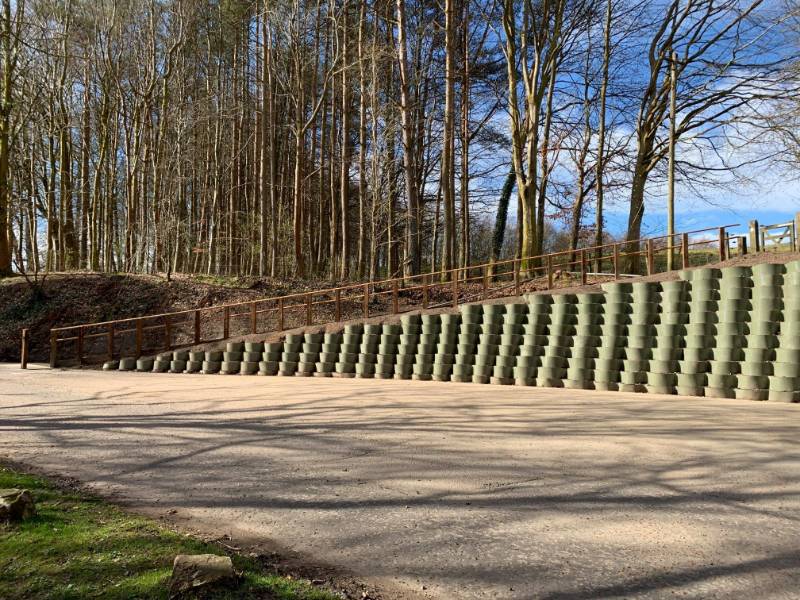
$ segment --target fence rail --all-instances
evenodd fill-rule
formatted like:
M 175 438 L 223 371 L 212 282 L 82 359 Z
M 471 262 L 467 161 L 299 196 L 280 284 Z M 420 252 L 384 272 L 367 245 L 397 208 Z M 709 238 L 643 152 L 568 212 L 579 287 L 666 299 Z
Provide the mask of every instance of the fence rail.
M 517 295 L 523 292 L 613 279 L 642 274 L 637 267 L 633 273 L 629 267 L 632 262 L 644 263 L 644 273 L 652 274 L 665 270 L 667 252 L 677 252 L 680 258 L 672 263 L 685 268 L 693 265 L 693 251 L 700 260 L 724 259 L 736 252 L 747 252 L 747 244 L 742 235 L 728 233 L 733 224 L 668 235 L 486 263 L 416 275 L 406 276 L 243 302 L 87 324 L 53 328 L 50 334 L 50 366 L 55 367 L 68 358 L 80 365 L 121 356 L 135 356 L 205 343 L 221 341 L 235 336 L 274 333 L 303 326 L 319 325 L 343 320 L 401 313 L 417 309 L 457 306 L 461 303 Z

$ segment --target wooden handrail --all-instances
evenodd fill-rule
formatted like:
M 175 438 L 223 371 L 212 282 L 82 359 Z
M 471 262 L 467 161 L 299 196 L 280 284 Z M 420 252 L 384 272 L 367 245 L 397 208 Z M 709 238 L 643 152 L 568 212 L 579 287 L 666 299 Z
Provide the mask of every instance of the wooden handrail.
M 144 344 L 144 331 L 162 329 L 166 348 L 171 348 L 179 344 L 172 335 L 176 327 L 187 326 L 193 345 L 221 339 L 202 340 L 201 313 L 222 312 L 223 340 L 230 337 L 231 319 L 249 317 L 248 333 L 258 333 L 258 314 L 277 313 L 277 327 L 267 331 L 283 331 L 286 327 L 287 313 L 298 316 L 306 325 L 313 325 L 314 307 L 333 304 L 335 321 L 342 320 L 342 303 L 360 301 L 364 318 L 370 317 L 370 299 L 388 299 L 387 315 L 400 313 L 399 299 L 401 295 L 420 290 L 422 295 L 421 308 L 429 308 L 431 289 L 450 287 L 451 306 L 459 306 L 461 287 L 480 281 L 483 298 L 488 297 L 488 287 L 493 279 L 512 276 L 514 282 L 502 291 L 513 289 L 517 296 L 521 290 L 521 269 L 527 278 L 546 277 L 548 289 L 553 287 L 554 270 L 570 267 L 581 272 L 581 282 L 585 284 L 589 254 L 595 261 L 612 260 L 615 278 L 620 278 L 623 258 L 644 255 L 647 259 L 648 273 L 652 271 L 654 242 L 669 239 L 669 234 L 655 237 L 611 243 L 532 256 L 515 258 L 419 274 L 351 284 L 307 292 L 302 292 L 234 303 L 55 328 L 51 329 L 51 367 L 58 362 L 58 343 L 79 339 L 78 360 L 83 361 L 83 342 L 90 338 L 107 336 L 107 354 L 111 357 L 123 345 L 114 343 L 114 338 L 135 331 L 136 357 L 141 356 Z M 726 230 L 739 224 L 732 224 L 721 227 L 712 227 L 675 234 L 687 241 L 689 235 L 714 232 L 710 239 L 690 244 L 712 243 L 724 238 Z M 622 248 L 645 242 L 645 249 L 625 253 Z M 87 334 L 85 329 L 103 327 L 105 332 Z M 59 339 L 59 333 L 77 332 L 76 336 Z M 146 320 L 161 320 L 162 324 L 143 326 Z M 468 275 L 473 269 L 480 274 L 472 277 Z M 135 328 L 118 326 L 133 323 Z M 561 260 L 569 254 L 570 260 Z

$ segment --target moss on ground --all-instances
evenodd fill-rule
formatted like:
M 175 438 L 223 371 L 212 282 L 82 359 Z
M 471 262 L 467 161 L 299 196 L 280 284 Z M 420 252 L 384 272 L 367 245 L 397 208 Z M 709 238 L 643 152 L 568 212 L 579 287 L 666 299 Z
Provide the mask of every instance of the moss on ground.
M 168 583 L 174 556 L 178 554 L 227 554 L 220 546 L 200 541 L 172 531 L 151 519 L 131 514 L 97 498 L 72 490 L 65 490 L 44 479 L 0 467 L 0 488 L 26 488 L 34 495 L 38 516 L 22 523 L 0 525 L 0 597 L 6 600 L 105 598 L 110 599 L 162 599 L 168 597 Z M 216 589 L 202 597 L 216 600 L 226 598 L 262 598 L 286 600 L 333 600 L 339 596 L 303 580 L 286 577 L 270 571 L 253 558 L 231 555 L 235 568 L 243 574 L 236 589 Z

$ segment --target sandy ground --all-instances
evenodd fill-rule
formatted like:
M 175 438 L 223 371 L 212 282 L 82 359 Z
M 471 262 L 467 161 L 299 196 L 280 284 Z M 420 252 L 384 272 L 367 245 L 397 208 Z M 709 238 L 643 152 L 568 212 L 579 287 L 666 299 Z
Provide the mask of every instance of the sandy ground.
M 759 598 L 797 598 L 800 582 L 800 406 L 738 401 L 442 383 L 28 370 L 0 365 L 0 457 L 30 464 L 40 470 L 76 477 L 96 490 L 154 514 L 169 514 L 208 534 L 263 540 L 321 564 L 333 564 L 383 590 L 388 598 Z

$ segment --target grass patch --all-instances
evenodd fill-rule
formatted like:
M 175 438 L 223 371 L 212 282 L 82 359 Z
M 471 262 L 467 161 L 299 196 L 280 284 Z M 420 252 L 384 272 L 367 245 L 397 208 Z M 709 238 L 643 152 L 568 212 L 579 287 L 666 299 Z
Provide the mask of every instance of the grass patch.
M 162 526 L 153 520 L 128 513 L 95 497 L 74 491 L 61 489 L 47 480 L 0 467 L 0 488 L 26 488 L 33 494 L 38 513 L 36 517 L 20 524 L 0 525 L 0 596 L 5 600 L 102 598 L 107 599 L 165 599 L 173 560 L 176 554 L 228 554 L 219 546 L 181 535 Z M 232 554 L 235 569 L 244 573 L 237 589 L 214 591 L 203 598 L 261 598 L 287 600 L 333 600 L 341 596 L 315 587 L 309 582 L 282 576 L 268 570 L 256 559 Z

